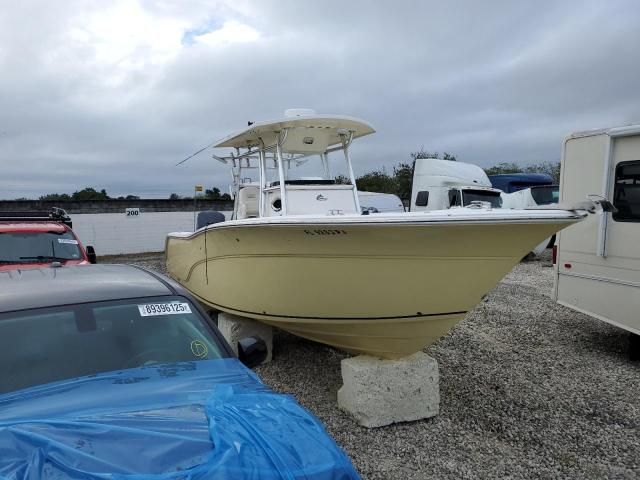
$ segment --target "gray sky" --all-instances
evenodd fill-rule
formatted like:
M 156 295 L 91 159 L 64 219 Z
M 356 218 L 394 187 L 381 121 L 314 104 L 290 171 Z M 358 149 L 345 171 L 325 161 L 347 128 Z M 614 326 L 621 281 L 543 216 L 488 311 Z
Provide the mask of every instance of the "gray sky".
M 559 159 L 562 138 L 571 131 L 640 122 L 640 1 L 402 1 L 386 2 L 304 1 L 110 0 L 19 1 L 1 0 L 0 19 L 0 198 L 37 197 L 44 193 L 76 191 L 87 186 L 106 189 L 110 195 L 135 194 L 147 197 L 167 197 L 172 192 L 189 195 L 196 183 L 227 189 L 229 172 L 206 152 L 177 168 L 175 163 L 203 146 L 246 126 L 246 121 L 279 118 L 286 108 L 314 108 L 317 112 L 357 116 L 372 122 L 379 133 L 359 140 L 352 149 L 356 175 L 408 160 L 408 153 L 419 148 L 456 153 L 459 160 L 489 166 L 498 162 L 526 163 Z

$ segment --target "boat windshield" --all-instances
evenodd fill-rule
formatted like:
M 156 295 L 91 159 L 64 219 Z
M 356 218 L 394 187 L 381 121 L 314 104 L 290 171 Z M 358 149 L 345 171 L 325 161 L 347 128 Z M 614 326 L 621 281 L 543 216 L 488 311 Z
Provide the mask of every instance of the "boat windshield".
M 286 183 L 296 185 L 328 184 L 341 183 L 350 184 L 346 162 L 342 151 L 324 156 L 316 154 L 302 157 L 287 154 L 283 154 L 283 168 Z M 268 168 L 267 183 L 273 186 L 279 184 L 279 174 L 277 168 Z
M 531 194 L 533 198 L 537 205 L 544 205 L 551 204 L 559 202 L 559 185 L 550 185 L 552 186 L 547 186 L 531 187 Z
M 502 208 L 502 199 L 499 192 L 497 192 L 486 190 L 463 190 L 463 204 L 466 206 L 470 205 L 473 201 L 489 202 L 492 208 Z

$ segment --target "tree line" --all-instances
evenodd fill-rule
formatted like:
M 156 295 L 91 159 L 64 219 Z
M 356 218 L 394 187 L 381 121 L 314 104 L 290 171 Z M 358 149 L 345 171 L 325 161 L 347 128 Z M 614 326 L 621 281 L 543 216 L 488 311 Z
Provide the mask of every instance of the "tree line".
M 210 189 L 205 189 L 203 194 L 196 194 L 196 198 L 209 199 L 214 200 L 231 201 L 231 196 L 227 193 L 221 193 L 220 188 L 214 187 Z M 170 193 L 169 199 L 173 200 L 186 199 L 193 199 L 193 197 L 187 196 L 181 196 L 176 193 Z
M 131 195 L 113 197 L 109 196 L 105 189 L 97 190 L 91 187 L 87 187 L 71 194 L 63 193 L 51 193 L 40 196 L 37 200 L 46 201 L 96 201 L 113 199 L 122 200 L 139 200 L 141 196 Z M 229 193 L 221 194 L 220 188 L 214 187 L 205 190 L 203 194 L 197 195 L 197 198 L 219 200 L 231 200 Z M 168 198 L 171 200 L 185 199 L 190 200 L 194 197 L 186 196 L 182 196 L 176 193 L 171 193 Z M 25 197 L 16 200 L 28 200 Z
M 40 196 L 38 200 L 47 201 L 76 201 L 99 200 L 107 200 L 112 198 L 107 193 L 105 189 L 97 190 L 91 187 L 87 187 L 78 191 L 77 191 L 72 194 L 62 193 L 53 193 Z M 119 199 L 135 200 L 141 198 L 134 195 L 129 195 L 125 196 L 117 197 Z

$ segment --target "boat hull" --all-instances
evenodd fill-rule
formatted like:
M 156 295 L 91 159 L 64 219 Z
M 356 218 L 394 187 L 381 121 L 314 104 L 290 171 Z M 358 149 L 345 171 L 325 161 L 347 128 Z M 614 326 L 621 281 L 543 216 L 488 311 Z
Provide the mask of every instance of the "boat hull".
M 204 303 L 218 310 L 256 319 L 310 339 L 332 345 L 355 354 L 368 354 L 388 358 L 401 357 L 422 349 L 444 335 L 457 323 L 540 241 L 567 225 L 568 221 L 552 220 L 546 222 L 526 223 L 434 224 L 430 223 L 390 224 L 379 222 L 352 224 L 243 224 L 213 226 L 187 237 L 168 236 L 166 248 L 168 273 Z

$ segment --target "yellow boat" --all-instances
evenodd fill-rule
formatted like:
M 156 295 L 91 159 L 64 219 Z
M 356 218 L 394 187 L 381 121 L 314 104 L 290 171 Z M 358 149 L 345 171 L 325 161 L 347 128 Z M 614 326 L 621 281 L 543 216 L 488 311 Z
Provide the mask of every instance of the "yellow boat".
M 215 158 L 231 164 L 234 178 L 235 203 L 233 219 L 205 226 L 193 232 L 169 234 L 166 243 L 167 272 L 204 303 L 215 309 L 258 320 L 306 338 L 338 347 L 351 353 L 397 358 L 420 350 L 447 333 L 537 244 L 557 231 L 582 219 L 587 212 L 568 210 L 520 210 L 492 209 L 484 204 L 438 211 L 377 214 L 361 214 L 348 148 L 354 138 L 374 132 L 370 124 L 354 118 L 295 111 L 283 120 L 253 124 L 243 131 L 219 142 L 216 147 L 234 147 L 231 156 Z M 349 185 L 335 183 L 329 153 L 343 151 Z M 320 167 L 322 175 L 315 177 L 294 174 L 295 170 L 311 166 Z M 257 182 L 247 176 L 252 170 L 258 174 Z

